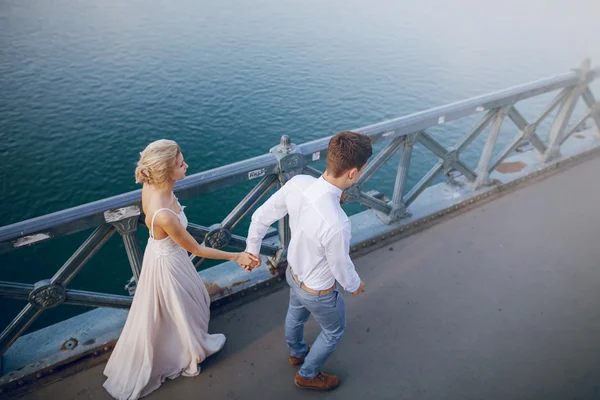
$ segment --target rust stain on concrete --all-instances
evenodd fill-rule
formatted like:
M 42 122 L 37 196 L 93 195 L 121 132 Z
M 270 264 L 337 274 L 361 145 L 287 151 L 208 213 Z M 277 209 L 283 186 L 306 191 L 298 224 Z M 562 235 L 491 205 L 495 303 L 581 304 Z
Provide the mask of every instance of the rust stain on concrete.
M 225 288 L 224 288 L 216 283 L 212 282 L 206 282 L 205 285 L 208 292 L 211 297 L 221 294 L 225 292 Z
M 242 285 L 246 283 L 250 282 L 250 279 L 246 280 L 245 280 L 233 283 L 232 285 L 231 283 L 231 287 L 234 287 Z
M 520 161 L 515 161 L 517 162 L 505 162 L 499 165 L 496 169 L 499 172 L 503 174 L 520 172 L 522 170 L 528 165 Z

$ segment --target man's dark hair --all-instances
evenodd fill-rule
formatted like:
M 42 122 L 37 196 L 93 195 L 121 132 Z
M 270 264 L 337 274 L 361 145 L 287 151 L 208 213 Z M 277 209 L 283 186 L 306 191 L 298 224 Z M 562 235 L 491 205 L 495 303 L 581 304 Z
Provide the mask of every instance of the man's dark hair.
M 340 177 L 343 173 L 353 168 L 361 169 L 365 165 L 372 154 L 372 146 L 370 137 L 350 131 L 344 131 L 336 134 L 330 141 L 328 147 L 328 153 L 326 163 L 326 170 L 336 178 Z

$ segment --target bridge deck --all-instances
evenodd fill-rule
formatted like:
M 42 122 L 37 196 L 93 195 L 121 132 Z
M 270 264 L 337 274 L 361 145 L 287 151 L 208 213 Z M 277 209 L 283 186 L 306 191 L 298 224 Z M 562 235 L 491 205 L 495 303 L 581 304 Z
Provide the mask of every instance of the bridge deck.
M 597 211 L 600 198 L 598 179 L 600 159 L 594 159 L 358 259 L 356 265 L 367 286 L 367 292 L 358 297 L 346 296 L 348 315 L 348 332 L 323 370 L 340 374 L 342 384 L 336 391 L 326 394 L 297 389 L 292 382 L 296 369 L 288 364 L 283 335 L 283 327 L 288 290 L 282 290 L 213 319 L 211 330 L 226 333 L 229 341 L 222 352 L 205 362 L 203 371 L 198 377 L 177 379 L 166 383 L 147 399 L 293 399 L 297 398 L 450 399 L 600 399 L 600 215 Z M 110 399 L 103 389 L 103 364 L 26 395 L 27 399 Z M 312 319 L 305 334 L 311 342 L 319 332 Z

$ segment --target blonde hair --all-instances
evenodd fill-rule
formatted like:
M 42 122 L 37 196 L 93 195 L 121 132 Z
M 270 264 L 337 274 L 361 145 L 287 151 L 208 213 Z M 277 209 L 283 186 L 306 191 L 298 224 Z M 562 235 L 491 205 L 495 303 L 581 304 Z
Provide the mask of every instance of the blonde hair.
M 178 156 L 181 152 L 179 145 L 175 141 L 164 139 L 160 139 L 149 144 L 140 154 L 140 159 L 135 170 L 135 175 L 136 183 L 145 183 L 155 185 L 165 183 L 169 178 L 170 173 L 176 164 Z

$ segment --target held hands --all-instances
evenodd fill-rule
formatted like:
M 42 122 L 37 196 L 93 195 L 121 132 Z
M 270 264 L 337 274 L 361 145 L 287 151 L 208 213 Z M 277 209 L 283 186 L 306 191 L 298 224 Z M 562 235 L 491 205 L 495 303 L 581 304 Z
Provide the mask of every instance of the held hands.
M 352 295 L 358 295 L 365 291 L 365 286 L 363 281 L 361 279 L 359 287 L 356 291 L 352 292 Z
M 258 268 L 261 264 L 261 259 L 259 255 L 255 255 L 247 252 L 237 253 L 236 261 L 240 266 L 248 272 L 251 272 L 254 268 Z

